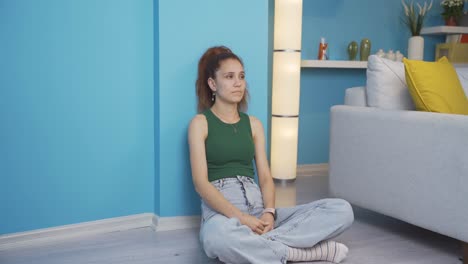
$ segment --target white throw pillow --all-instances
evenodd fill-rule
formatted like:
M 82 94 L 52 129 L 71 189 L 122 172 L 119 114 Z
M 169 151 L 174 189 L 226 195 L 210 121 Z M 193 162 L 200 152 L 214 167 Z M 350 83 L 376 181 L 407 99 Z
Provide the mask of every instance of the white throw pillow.
M 368 59 L 367 78 L 366 86 L 367 104 L 372 107 L 376 107 L 384 109 L 401 110 L 414 110 L 415 107 L 407 87 L 405 76 L 404 64 L 402 62 L 398 62 L 379 57 L 375 55 L 371 55 Z
M 468 66 L 459 66 L 461 67 L 456 67 L 455 69 L 458 75 L 459 79 L 460 82 L 462 86 L 466 96 L 468 97 Z

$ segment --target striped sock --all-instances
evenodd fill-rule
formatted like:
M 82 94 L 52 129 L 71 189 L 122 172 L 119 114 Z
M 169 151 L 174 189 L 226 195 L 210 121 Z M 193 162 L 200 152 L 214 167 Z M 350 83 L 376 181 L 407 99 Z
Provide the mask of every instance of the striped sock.
M 288 247 L 288 261 L 326 261 L 336 263 L 340 263 L 346 256 L 348 252 L 348 248 L 344 244 L 328 240 L 330 241 L 323 241 L 317 244 L 311 248 L 296 248 Z

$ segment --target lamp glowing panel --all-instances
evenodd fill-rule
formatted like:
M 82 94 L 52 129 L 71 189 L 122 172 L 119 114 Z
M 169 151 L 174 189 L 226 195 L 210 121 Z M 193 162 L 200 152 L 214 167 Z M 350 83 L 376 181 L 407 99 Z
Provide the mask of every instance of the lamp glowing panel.
M 302 17 L 302 0 L 275 0 L 274 34 L 274 49 L 286 49 L 301 50 Z
M 301 54 L 298 52 L 275 52 L 273 55 L 273 70 L 272 93 L 272 113 L 275 115 L 299 115 L 300 83 L 300 72 Z
M 290 180 L 296 178 L 297 158 L 298 127 L 298 118 L 282 118 L 272 117 L 271 150 L 271 170 L 273 178 L 277 179 Z

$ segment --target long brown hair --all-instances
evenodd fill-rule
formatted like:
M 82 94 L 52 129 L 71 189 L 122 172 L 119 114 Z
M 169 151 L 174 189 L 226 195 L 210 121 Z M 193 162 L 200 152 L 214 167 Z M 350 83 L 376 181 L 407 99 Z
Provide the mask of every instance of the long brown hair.
M 198 107 L 197 105 L 198 112 L 202 112 L 207 109 L 211 107 L 214 103 L 212 99 L 213 93 L 208 84 L 208 80 L 211 76 L 214 80 L 216 71 L 218 70 L 222 61 L 229 59 L 237 59 L 244 67 L 242 60 L 228 48 L 224 46 L 215 46 L 207 49 L 200 59 L 198 65 L 198 74 L 196 82 L 196 92 L 198 99 Z M 246 88 L 243 98 L 242 98 L 238 105 L 238 111 L 247 111 L 247 100 L 249 95 Z

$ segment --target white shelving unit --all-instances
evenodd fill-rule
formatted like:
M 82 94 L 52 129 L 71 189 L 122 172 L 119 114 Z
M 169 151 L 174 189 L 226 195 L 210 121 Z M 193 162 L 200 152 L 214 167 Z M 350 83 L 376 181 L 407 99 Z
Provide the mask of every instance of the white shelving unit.
M 446 35 L 446 43 L 458 42 L 459 39 L 461 34 L 468 34 L 468 27 L 450 26 L 436 26 L 434 27 L 430 27 L 422 28 L 421 33 L 421 35 Z
M 437 26 L 433 27 L 430 27 L 422 28 L 421 33 L 423 35 L 427 35 L 434 34 L 438 35 L 447 34 L 468 34 L 468 27 L 450 26 Z
M 461 38 L 461 34 L 468 34 L 468 27 L 450 26 L 436 26 L 434 27 L 430 27 L 422 28 L 421 33 L 421 35 L 446 35 L 446 43 L 451 43 L 455 42 L 455 43 L 459 42 L 460 38 Z M 467 67 L 468 65 L 467 63 L 458 63 L 453 65 L 456 67 Z
M 340 68 L 347 69 L 345 68 L 352 69 L 366 69 L 367 67 L 367 61 L 355 61 L 335 60 L 302 60 L 301 63 L 301 67 L 304 68 Z

